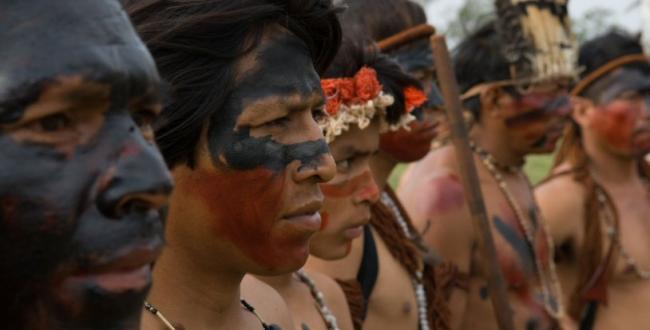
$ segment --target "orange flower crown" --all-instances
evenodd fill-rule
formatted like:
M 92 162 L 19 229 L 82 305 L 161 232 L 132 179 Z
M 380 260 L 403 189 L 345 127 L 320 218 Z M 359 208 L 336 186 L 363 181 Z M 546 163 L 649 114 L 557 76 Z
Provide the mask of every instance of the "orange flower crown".
M 367 127 L 377 113 L 385 115 L 385 109 L 394 103 L 394 99 L 392 95 L 385 94 L 374 69 L 364 66 L 351 78 L 321 79 L 321 84 L 327 100 L 325 110 L 329 116 L 320 124 L 328 143 L 332 142 L 336 137 L 348 130 L 351 124 L 357 124 L 359 128 L 363 129 Z M 398 123 L 394 125 L 388 125 L 383 119 L 382 124 L 382 131 L 389 130 L 396 130 L 409 124 L 415 117 L 410 114 L 413 110 L 426 102 L 426 95 L 420 90 L 414 87 L 407 87 L 404 92 L 405 96 L 406 111 Z

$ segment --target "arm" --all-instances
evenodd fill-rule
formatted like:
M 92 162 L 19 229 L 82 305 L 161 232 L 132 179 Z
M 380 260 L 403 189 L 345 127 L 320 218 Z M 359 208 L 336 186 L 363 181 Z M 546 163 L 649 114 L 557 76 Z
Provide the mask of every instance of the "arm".
M 428 246 L 434 249 L 446 262 L 450 262 L 455 265 L 460 273 L 469 274 L 470 270 L 473 244 L 475 240 L 471 218 L 465 202 L 462 185 L 457 175 L 451 170 L 441 169 L 439 167 L 434 169 L 426 179 L 413 180 L 405 184 L 399 192 L 400 199 L 411 216 L 414 223 L 420 229 L 428 228 L 422 235 Z M 467 291 L 455 287 L 451 294 L 449 305 L 452 315 L 452 329 L 459 329 L 465 314 L 467 300 Z

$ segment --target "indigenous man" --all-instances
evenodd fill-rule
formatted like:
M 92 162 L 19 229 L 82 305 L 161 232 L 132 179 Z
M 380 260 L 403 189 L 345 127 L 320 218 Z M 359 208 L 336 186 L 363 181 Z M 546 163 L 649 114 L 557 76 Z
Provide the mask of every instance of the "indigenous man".
M 321 231 L 314 236 L 310 252 L 318 259 L 310 259 L 309 267 L 331 273 L 327 261 L 338 260 L 347 256 L 350 252 L 352 241 L 361 236 L 370 218 L 370 206 L 379 199 L 379 190 L 374 181 L 368 162 L 378 149 L 381 128 L 389 129 L 391 125 L 398 125 L 405 118 L 412 118 L 410 114 L 404 111 L 404 91 L 407 87 L 422 95 L 421 102 L 425 101 L 424 94 L 418 87 L 419 83 L 408 75 L 394 62 L 384 55 L 378 55 L 375 49 L 348 34 L 343 46 L 334 62 L 327 71 L 322 82 L 328 101 L 326 108 L 329 116 L 322 125 L 337 165 L 337 173 L 331 183 L 321 185 L 326 198 L 322 212 L 323 222 Z
M 396 64 L 384 56 L 379 56 L 370 44 L 353 35 L 348 33 L 334 61 L 323 76 L 321 83 L 327 99 L 326 110 L 328 114 L 320 123 L 331 149 L 337 165 L 336 175 L 330 183 L 321 185 L 325 196 L 324 208 L 321 212 L 322 219 L 321 230 L 313 237 L 310 249 L 313 256 L 329 260 L 343 258 L 349 253 L 351 242 L 362 234 L 362 227 L 368 223 L 370 204 L 377 201 L 379 191 L 370 172 L 368 161 L 378 148 L 380 125 L 385 118 L 387 112 L 400 111 L 400 106 L 393 107 L 394 94 L 383 87 L 379 80 L 392 85 L 398 83 L 398 79 L 407 79 L 416 84 L 415 80 L 408 77 Z M 263 279 L 280 292 L 290 306 L 296 325 L 311 329 L 353 329 L 347 302 L 338 284 L 329 277 L 318 272 L 301 270 L 295 274 Z M 398 91 L 401 98 L 403 91 Z
M 318 184 L 329 180 L 334 176 L 335 167 L 317 120 L 323 116 L 324 99 L 318 74 L 326 68 L 338 49 L 341 33 L 335 9 L 329 0 L 162 1 L 131 1 L 130 12 L 140 32 L 150 48 L 165 79 L 170 83 L 172 96 L 164 111 L 157 138 L 178 186 L 171 199 L 167 225 L 168 246 L 154 268 L 157 284 L 152 288 L 148 308 L 153 313 L 143 320 L 146 329 L 163 329 L 167 323 L 177 322 L 192 330 L 213 329 L 249 329 L 274 328 L 260 318 L 260 314 L 286 329 L 294 327 L 286 311 L 272 310 L 284 303 L 258 290 L 255 299 L 241 301 L 240 284 L 245 273 L 271 276 L 290 273 L 302 267 L 309 254 L 309 240 L 321 225 L 320 210 L 323 198 Z M 261 296 L 263 306 L 255 300 Z
M 163 230 L 159 209 L 165 205 L 172 187 L 171 178 L 153 140 L 151 122 L 161 109 L 160 80 L 152 58 L 134 31 L 118 1 L 24 0 L 0 2 L 0 172 L 0 271 L 1 329 L 138 329 L 144 299 L 150 285 L 150 265 L 161 251 Z
M 372 207 L 370 226 L 365 227 L 363 239 L 353 243 L 349 255 L 345 259 L 320 265 L 319 269 L 341 280 L 346 290 L 356 326 L 369 329 L 386 328 L 428 329 L 437 314 L 433 307 L 434 294 L 432 269 L 428 266 L 427 275 L 423 274 L 425 266 L 420 252 L 410 239 L 420 236 L 413 229 L 408 218 L 401 211 L 388 192 L 383 198 L 389 199 L 390 207 L 379 201 Z M 434 28 L 425 25 L 426 18 L 421 7 L 411 1 L 354 1 L 342 19 L 346 29 L 367 34 L 379 41 L 414 27 L 425 30 L 415 42 L 411 41 L 391 54 L 402 67 L 421 77 L 424 85 L 433 89 L 433 99 L 440 99 L 431 79 L 433 63 L 428 38 Z M 419 109 L 413 113 L 421 118 L 418 122 L 410 113 L 426 101 L 426 96 L 413 86 L 417 84 L 413 78 L 390 83 L 399 93 L 394 94 L 400 110 L 388 113 L 388 120 L 399 120 L 402 127 L 410 119 L 409 130 L 404 129 L 382 133 L 379 154 L 372 157 L 373 175 L 382 188 L 387 186 L 388 176 L 398 161 L 409 161 L 425 156 L 430 147 L 431 141 L 436 134 L 436 124 L 432 109 Z M 394 12 L 398 15 L 385 16 L 380 13 Z
M 650 64 L 636 38 L 617 31 L 613 31 L 585 43 L 580 50 L 579 63 L 585 70 L 573 93 L 575 97 L 573 119 L 569 125 L 551 178 L 535 190 L 542 210 L 549 224 L 549 230 L 558 248 L 557 260 L 561 279 L 567 292 L 571 316 L 582 323 L 582 329 L 640 329 L 650 324 L 650 316 L 644 310 L 650 299 L 650 244 L 647 239 L 650 214 L 650 170 L 643 158 L 650 150 Z
M 552 246 L 537 208 L 530 185 L 521 168 L 526 154 L 552 149 L 559 136 L 564 118 L 570 111 L 567 89 L 568 82 L 575 74 L 575 55 L 565 3 L 559 2 L 549 6 L 547 2 L 528 1 L 522 4 L 512 4 L 499 1 L 498 8 L 499 20 L 485 25 L 460 43 L 455 54 L 455 67 L 460 86 L 464 93 L 465 106 L 474 116 L 475 124 L 471 133 L 477 168 L 497 251 L 498 262 L 505 277 L 516 329 L 552 329 L 566 320 L 552 258 Z M 479 235 L 474 228 L 460 180 L 454 149 L 450 145 L 437 150 L 415 165 L 403 179 L 399 196 L 419 228 L 430 227 L 426 234 L 426 241 L 447 260 L 454 262 L 469 277 L 468 286 L 452 293 L 450 304 L 454 329 L 497 329 L 488 289 L 486 271 L 477 244 Z

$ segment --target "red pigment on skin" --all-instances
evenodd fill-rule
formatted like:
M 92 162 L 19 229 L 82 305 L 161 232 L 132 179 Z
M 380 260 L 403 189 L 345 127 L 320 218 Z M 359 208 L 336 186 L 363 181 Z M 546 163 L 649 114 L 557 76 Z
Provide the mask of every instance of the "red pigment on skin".
M 320 231 L 322 231 L 327 228 L 327 227 L 329 223 L 329 215 L 328 213 L 323 211 L 324 212 L 320 212 L 321 216 L 321 222 Z
M 463 187 L 458 176 L 453 174 L 436 177 L 429 181 L 430 194 L 419 194 L 419 204 L 425 206 L 425 214 L 430 215 L 441 215 L 461 208 L 465 202 L 464 191 Z
M 246 171 L 196 170 L 187 180 L 183 180 L 181 189 L 195 195 L 203 201 L 211 216 L 210 221 L 219 239 L 226 239 L 231 241 L 246 255 L 261 265 L 271 270 L 300 267 L 308 257 L 308 243 L 313 232 L 308 233 L 280 220 L 283 202 L 283 193 L 286 175 L 262 168 Z
M 415 121 L 409 124 L 411 130 L 408 131 L 403 128 L 397 131 L 384 133 L 380 135 L 380 149 L 392 156 L 400 162 L 411 162 L 416 161 L 424 157 L 429 151 L 431 147 L 431 143 L 437 135 L 436 127 L 436 123 Z
M 607 140 L 608 143 L 617 148 L 628 149 L 632 147 L 632 135 L 637 121 L 639 117 L 640 111 L 639 106 L 631 104 L 626 101 L 614 101 L 608 105 L 600 108 L 594 113 L 593 119 L 591 124 L 594 129 Z
M 337 184 L 321 184 L 321 190 L 326 197 L 333 198 L 346 198 L 353 197 L 356 201 L 373 200 L 379 198 L 380 191 L 374 180 L 371 173 L 365 170 L 362 174 Z

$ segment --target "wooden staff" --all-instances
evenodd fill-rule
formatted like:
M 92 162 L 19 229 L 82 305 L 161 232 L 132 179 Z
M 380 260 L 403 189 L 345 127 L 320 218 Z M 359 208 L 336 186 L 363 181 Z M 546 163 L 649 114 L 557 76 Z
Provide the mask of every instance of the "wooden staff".
M 464 121 L 458 85 L 455 77 L 449 52 L 444 36 L 434 35 L 431 40 L 438 80 L 442 91 L 445 107 L 450 123 L 452 134 L 451 140 L 455 148 L 465 194 L 474 225 L 479 235 L 480 250 L 482 254 L 483 268 L 488 274 L 487 283 L 495 314 L 498 325 L 501 330 L 514 330 L 511 310 L 501 269 L 497 261 L 496 251 L 489 221 L 472 152 L 469 143 L 468 130 Z

